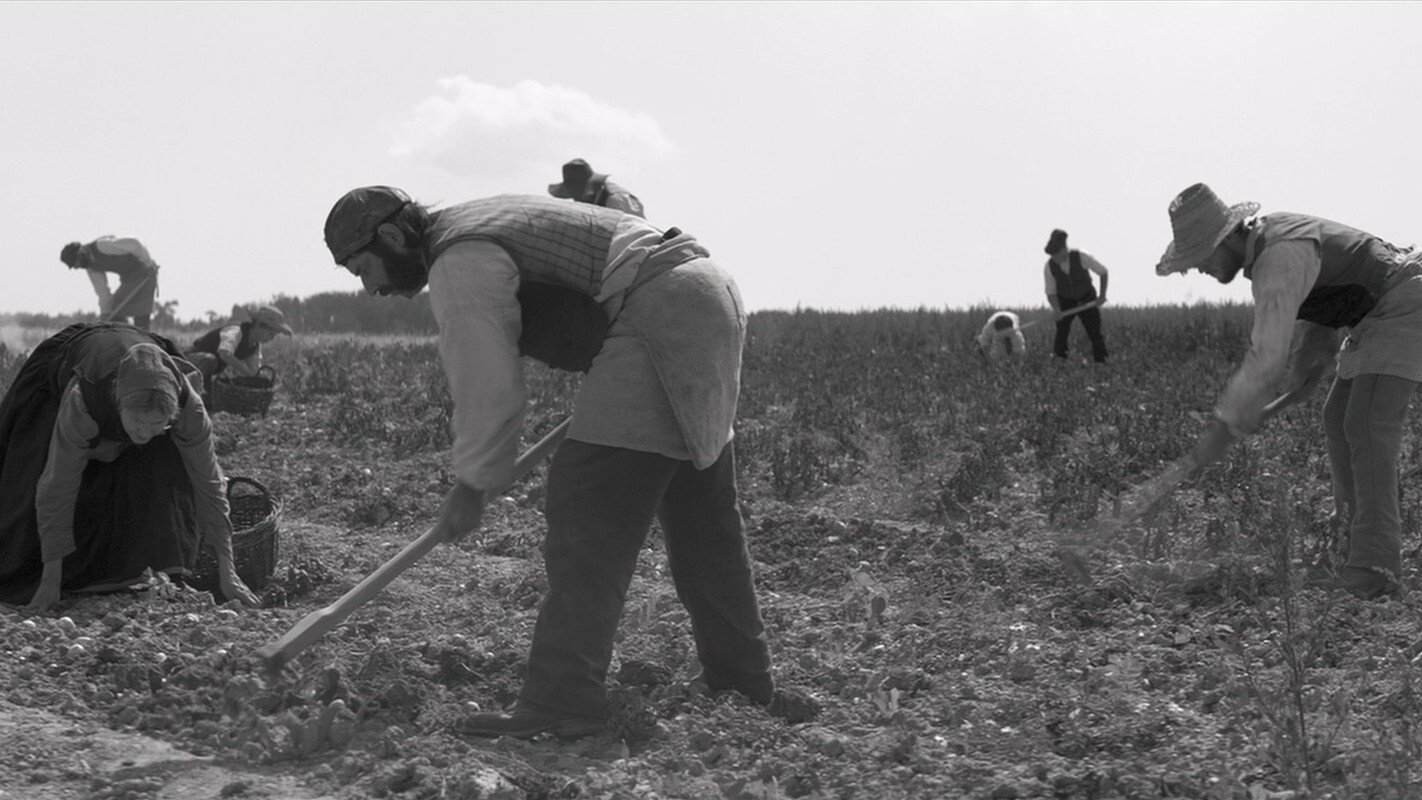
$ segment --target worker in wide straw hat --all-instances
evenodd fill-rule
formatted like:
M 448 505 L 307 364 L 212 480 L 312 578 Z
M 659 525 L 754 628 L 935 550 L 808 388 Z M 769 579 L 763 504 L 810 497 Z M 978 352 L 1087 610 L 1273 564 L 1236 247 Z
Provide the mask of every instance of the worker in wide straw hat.
M 205 384 L 215 375 L 225 373 L 245 377 L 256 376 L 263 363 L 262 346 L 282 335 L 293 336 L 293 330 L 282 310 L 270 305 L 263 305 L 250 308 L 234 307 L 233 315 L 227 322 L 208 331 L 194 340 L 184 357 L 203 372 Z
M 210 549 L 218 565 L 218 585 L 224 596 L 254 607 L 260 602 L 237 575 L 224 477 L 216 459 L 208 414 L 192 383 L 197 372 L 179 357 L 171 341 L 125 324 L 73 324 L 40 343 L 28 357 L 0 404 L 0 603 L 25 604 L 30 611 L 45 611 L 60 599 L 62 591 L 96 592 L 121 590 L 143 581 L 148 570 L 182 577 L 194 571 L 202 548 Z
M 578 158 L 565 163 L 562 168 L 563 181 L 547 186 L 550 196 L 609 208 L 645 218 L 645 210 L 640 200 L 625 188 L 609 180 L 607 175 L 595 172 L 585 160 Z
M 659 519 L 678 596 L 686 607 L 707 688 L 734 691 L 768 705 L 774 692 L 769 653 L 739 509 L 732 437 L 747 320 L 736 284 L 692 235 L 655 228 L 639 217 L 591 205 L 535 196 L 497 196 L 431 210 L 391 186 L 355 188 L 339 199 L 328 216 L 324 237 L 334 260 L 356 275 L 370 294 L 414 297 L 427 285 L 453 404 L 452 486 L 434 528 L 453 540 L 478 527 L 488 491 L 509 482 L 528 404 L 520 354 L 561 369 L 584 372 L 569 429 L 549 464 L 546 501 L 548 590 L 534 627 L 527 673 L 519 698 L 508 710 L 479 712 L 464 717 L 455 728 L 464 735 L 530 737 L 549 731 L 568 738 L 605 730 L 611 711 L 606 680 L 625 596 L 651 523 Z
M 1347 560 L 1330 585 L 1370 599 L 1399 591 L 1402 562 L 1397 468 L 1405 410 L 1422 376 L 1422 253 L 1398 248 L 1366 232 L 1316 216 L 1282 212 L 1259 214 L 1258 203 L 1225 204 L 1206 184 L 1194 184 L 1175 197 L 1168 210 L 1174 235 L 1156 268 L 1160 276 L 1196 269 L 1226 284 L 1241 274 L 1250 281 L 1255 307 L 1250 349 L 1216 403 L 1213 420 L 1193 452 L 1195 465 L 1205 465 L 1220 457 L 1234 440 L 1255 431 L 1267 416 L 1308 396 L 1331 361 L 1336 361 L 1336 375 L 1323 411 L 1337 515 L 1342 519 L 1347 539 Z M 1271 401 L 1271 396 L 1282 380 L 1288 391 Z M 1289 369 L 1297 319 L 1299 342 Z

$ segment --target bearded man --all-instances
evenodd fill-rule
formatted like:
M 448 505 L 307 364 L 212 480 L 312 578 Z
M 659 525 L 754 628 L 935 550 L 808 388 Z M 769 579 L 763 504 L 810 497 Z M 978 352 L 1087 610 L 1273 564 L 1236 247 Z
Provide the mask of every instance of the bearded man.
M 602 731 L 610 713 L 605 681 L 628 586 L 653 517 L 660 520 L 677 594 L 689 613 L 704 681 L 711 690 L 733 690 L 766 705 L 774 693 L 768 649 L 738 503 L 731 438 L 747 317 L 736 285 L 693 237 L 611 209 L 535 196 L 497 196 L 432 211 L 392 186 L 369 186 L 350 191 L 335 204 L 325 224 L 325 240 L 335 261 L 360 279 L 369 294 L 414 297 L 428 284 L 443 364 L 454 402 L 452 471 L 457 481 L 445 499 L 436 526 L 452 541 L 479 526 L 488 488 L 507 485 L 512 475 L 527 399 L 519 355 L 527 355 L 558 368 L 585 372 L 568 434 L 552 458 L 547 480 L 545 564 L 549 587 L 535 625 L 526 679 L 518 700 L 505 712 L 472 714 L 458 728 L 470 735 L 530 737 L 547 731 L 571 738 Z

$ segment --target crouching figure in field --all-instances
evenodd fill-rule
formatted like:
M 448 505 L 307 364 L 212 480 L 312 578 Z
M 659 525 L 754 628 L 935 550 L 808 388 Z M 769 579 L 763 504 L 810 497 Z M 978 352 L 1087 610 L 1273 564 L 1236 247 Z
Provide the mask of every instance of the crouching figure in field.
M 1007 358 L 1020 358 L 1026 356 L 1026 342 L 1018 315 L 1009 311 L 998 311 L 991 316 L 975 338 L 979 351 L 991 361 Z
M 147 570 L 185 576 L 196 566 L 201 546 L 213 548 L 217 562 L 219 587 L 224 595 L 254 607 L 260 602 L 237 575 L 232 552 L 232 532 L 224 479 L 214 453 L 209 417 L 191 381 L 198 377 L 169 340 L 125 324 L 73 324 L 40 343 L 25 361 L 0 405 L 0 601 L 43 612 L 55 603 L 63 591 L 94 592 L 123 589 L 141 580 Z
M 739 508 L 731 439 L 747 320 L 737 286 L 693 237 L 608 208 L 533 196 L 498 196 L 431 211 L 390 186 L 353 189 L 337 201 L 326 220 L 325 239 L 335 261 L 357 276 L 370 294 L 414 297 L 428 284 L 442 359 L 454 404 L 452 470 L 456 480 L 435 523 L 451 541 L 479 527 L 488 490 L 510 480 L 528 400 L 519 357 L 525 354 L 557 368 L 584 372 L 568 435 L 552 457 L 547 479 L 545 563 L 549 587 L 534 628 L 527 675 L 519 698 L 508 711 L 470 714 L 457 728 L 468 735 L 530 737 L 549 731 L 568 738 L 600 731 L 611 713 L 605 683 L 625 596 L 652 519 L 660 519 L 677 594 L 687 608 L 705 683 L 713 690 L 735 690 L 760 703 L 770 703 L 774 692 L 768 649 Z

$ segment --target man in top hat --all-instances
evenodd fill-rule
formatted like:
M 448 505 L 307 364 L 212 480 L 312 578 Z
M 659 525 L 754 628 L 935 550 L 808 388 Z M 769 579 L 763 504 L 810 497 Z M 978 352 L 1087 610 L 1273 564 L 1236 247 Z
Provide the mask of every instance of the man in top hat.
M 1108 270 L 1096 259 L 1084 251 L 1067 247 L 1067 233 L 1060 229 L 1054 229 L 1044 250 L 1049 256 L 1044 268 L 1045 286 L 1047 298 L 1056 315 L 1056 327 L 1053 348 L 1053 355 L 1061 359 L 1067 358 L 1070 332 L 1074 319 L 1079 319 L 1090 340 L 1093 358 L 1096 363 L 1106 363 L 1108 352 L 1102 332 L 1100 306 L 1105 304 L 1108 284 Z M 1100 278 L 1100 290 L 1099 295 L 1092 283 L 1092 273 Z
M 85 269 L 98 298 L 103 322 L 129 322 L 139 328 L 148 329 L 156 296 L 158 266 L 142 243 L 134 237 L 103 236 L 86 244 L 71 241 L 62 248 L 60 260 L 71 269 Z M 119 279 L 117 290 L 111 292 L 106 273 L 115 273 Z
M 1399 591 L 1402 563 L 1397 468 L 1404 415 L 1422 375 L 1422 251 L 1401 249 L 1366 232 L 1319 217 L 1281 212 L 1258 215 L 1258 203 L 1225 204 L 1206 184 L 1195 184 L 1182 191 L 1168 206 L 1174 236 L 1157 267 L 1157 274 L 1182 273 L 1194 268 L 1226 284 L 1242 273 L 1250 282 L 1255 303 L 1251 347 L 1216 403 L 1213 419 L 1192 454 L 1198 467 L 1218 459 L 1234 440 L 1255 431 L 1266 417 L 1308 395 L 1336 353 L 1336 376 L 1325 403 L 1324 422 L 1337 516 L 1347 527 L 1347 560 L 1331 584 L 1368 600 Z M 1291 369 L 1288 365 L 1297 320 L 1299 343 Z M 1269 403 L 1281 380 L 1288 391 Z
M 563 182 L 549 185 L 548 190 L 551 196 L 604 207 L 645 218 L 644 207 L 637 197 L 621 186 L 610 181 L 607 175 L 594 172 L 584 159 L 573 159 L 562 166 Z
M 711 690 L 734 690 L 763 705 L 774 699 L 769 654 L 737 498 L 732 436 L 747 319 L 736 285 L 692 236 L 657 229 L 638 216 L 536 196 L 497 196 L 431 211 L 391 186 L 369 186 L 350 191 L 333 206 L 325 226 L 325 240 L 335 261 L 357 276 L 370 294 L 415 297 L 427 284 L 453 405 L 452 487 L 435 524 L 452 541 L 478 527 L 488 491 L 510 481 L 527 405 L 520 354 L 567 370 L 584 371 L 567 436 L 553 455 L 547 476 L 545 565 L 549 587 L 534 628 L 527 673 L 519 698 L 507 712 L 473 713 L 457 726 L 466 735 L 529 737 L 549 731 L 568 738 L 601 731 L 611 713 L 605 683 L 625 596 L 651 521 L 659 518 L 677 595 L 687 609 L 704 681 Z

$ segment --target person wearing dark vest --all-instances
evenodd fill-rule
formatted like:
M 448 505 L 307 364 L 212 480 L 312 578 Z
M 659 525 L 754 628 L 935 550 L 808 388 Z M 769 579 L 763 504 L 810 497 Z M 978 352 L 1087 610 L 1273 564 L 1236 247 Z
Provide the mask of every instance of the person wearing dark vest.
M 430 211 L 394 187 L 372 186 L 351 190 L 334 205 L 325 224 L 325 240 L 333 258 L 361 280 L 368 294 L 414 297 L 427 285 L 454 407 L 452 473 L 455 479 L 435 524 L 452 541 L 478 527 L 489 490 L 511 480 L 527 399 L 520 361 L 521 354 L 565 370 L 584 371 L 567 437 L 553 454 L 547 477 L 545 566 L 549 585 L 533 631 L 527 674 L 519 698 L 507 711 L 469 714 L 455 728 L 464 735 L 530 737 L 549 731 L 568 739 L 604 730 L 611 710 L 605 684 L 624 600 L 652 520 L 660 520 L 674 584 L 688 614 L 705 685 L 711 690 L 734 690 L 763 705 L 777 694 L 737 496 L 732 440 L 747 316 L 736 284 L 695 238 L 610 209 L 536 196 L 497 196 Z
M 1369 600 L 1401 591 L 1401 529 L 1397 473 L 1404 419 L 1411 398 L 1422 376 L 1422 251 L 1401 249 L 1366 232 L 1319 217 L 1282 211 L 1259 215 L 1257 202 L 1227 206 L 1206 184 L 1195 184 L 1182 191 L 1168 206 L 1174 236 L 1157 267 L 1157 274 L 1183 273 L 1193 268 L 1226 284 L 1241 274 L 1251 282 L 1254 307 L 1250 349 L 1216 402 L 1213 418 L 1190 457 L 1197 468 L 1220 458 L 1234 440 L 1254 433 L 1268 416 L 1309 396 L 1331 362 L 1337 369 L 1323 411 L 1336 517 L 1346 534 L 1347 560 L 1325 584 Z M 1271 400 L 1271 395 L 1281 384 L 1287 391 Z
M 27 358 L 0 404 L 0 601 L 43 612 L 60 599 L 62 591 L 91 592 L 119 590 L 142 581 L 147 570 L 181 576 L 194 569 L 202 546 L 217 557 L 220 592 L 253 607 L 260 602 L 236 574 L 225 481 L 215 455 L 208 415 L 191 382 L 197 375 L 167 339 L 121 323 L 79 324 L 67 327 L 40 343 Z
M 148 330 L 158 286 L 157 275 L 159 267 L 142 243 L 131 237 L 104 236 L 86 244 L 71 242 L 62 248 L 60 258 L 70 269 L 85 269 L 98 297 L 101 315 L 106 322 L 129 322 L 142 329 Z M 106 273 L 114 273 L 119 277 L 119 284 L 116 290 L 111 292 Z
M 1109 270 L 1089 254 L 1067 246 L 1067 233 L 1060 229 L 1054 229 L 1044 250 L 1050 256 L 1044 268 L 1047 299 L 1057 316 L 1053 350 L 1053 355 L 1064 360 L 1068 356 L 1070 331 L 1074 319 L 1079 319 L 1090 340 L 1093 358 L 1096 363 L 1106 363 L 1108 352 L 1102 333 L 1100 307 L 1106 303 Z M 1092 273 L 1099 276 L 1101 287 L 1098 295 L 1091 278 Z M 1095 303 L 1091 307 L 1071 314 L 1073 309 Z
M 214 375 L 226 372 L 243 377 L 255 376 L 262 365 L 262 345 L 270 342 L 280 335 L 293 336 L 293 331 L 282 311 L 274 306 L 264 305 L 249 310 L 236 307 L 233 317 L 225 324 L 208 331 L 194 340 L 184 357 L 201 371 L 206 385 Z
M 549 185 L 548 190 L 551 196 L 613 209 L 645 218 L 645 210 L 640 200 L 628 190 L 610 181 L 607 175 L 594 172 L 584 159 L 573 159 L 562 166 L 563 182 Z

